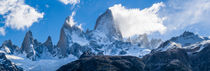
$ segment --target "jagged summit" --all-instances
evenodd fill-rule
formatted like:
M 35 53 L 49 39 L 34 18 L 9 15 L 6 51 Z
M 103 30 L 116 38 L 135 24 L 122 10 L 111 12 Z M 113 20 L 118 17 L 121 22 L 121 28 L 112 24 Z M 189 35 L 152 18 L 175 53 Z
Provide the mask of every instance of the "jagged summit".
M 21 53 L 27 54 L 26 55 L 26 57 L 31 59 L 34 60 L 35 60 L 35 55 L 36 53 L 34 47 L 35 47 L 35 43 L 37 43 L 37 41 L 35 42 L 31 31 L 29 30 L 26 34 L 22 43 L 21 49 Z
M 58 42 L 57 47 L 60 48 L 60 53 L 58 54 L 61 54 L 63 56 L 67 56 L 68 52 L 67 54 L 68 51 L 66 50 L 72 47 L 70 46 L 74 43 L 76 43 L 82 45 L 87 45 L 88 43 L 87 39 L 86 41 L 86 36 L 85 34 L 78 26 L 74 25 L 70 25 L 71 22 L 68 22 L 72 19 L 68 19 L 71 17 L 67 17 L 65 22 L 61 29 L 60 34 L 60 38 Z
M 195 43 L 200 42 L 204 40 L 205 40 L 205 38 L 201 36 L 194 34 L 193 32 L 185 31 L 182 35 L 175 37 L 174 37 L 171 39 L 169 40 L 180 44 L 183 46 L 187 46 Z
M 33 47 L 34 41 L 34 39 L 31 31 L 29 30 L 26 34 L 23 41 L 21 48 L 21 52 L 23 52 L 30 53 Z
M 6 40 L 6 42 L 5 40 L 0 48 L 2 50 L 6 53 L 11 54 L 12 54 L 19 49 L 15 44 L 14 46 L 11 40 Z
M 52 41 L 51 36 L 48 36 L 47 40 L 44 42 L 44 45 L 51 47 L 53 47 L 53 45 Z
M 104 33 L 103 34 L 111 39 L 122 39 L 122 35 L 118 27 L 115 23 L 113 17 L 113 16 L 112 12 L 109 8 L 106 12 L 99 16 L 99 17 L 96 22 L 96 24 L 94 28 L 94 31 L 101 32 L 103 32 L 100 34 Z
M 185 37 L 195 35 L 194 33 L 189 31 L 185 31 L 181 36 Z
M 153 51 L 165 51 L 170 49 L 179 48 L 189 49 L 193 49 L 195 48 L 200 49 L 201 44 L 200 46 L 200 44 L 204 42 L 205 44 L 208 39 L 205 38 L 207 37 L 203 37 L 193 33 L 194 32 L 185 31 L 184 33 L 179 36 L 175 37 L 173 37 L 170 39 L 161 44 L 158 48 Z M 195 45 L 196 44 L 198 45 Z

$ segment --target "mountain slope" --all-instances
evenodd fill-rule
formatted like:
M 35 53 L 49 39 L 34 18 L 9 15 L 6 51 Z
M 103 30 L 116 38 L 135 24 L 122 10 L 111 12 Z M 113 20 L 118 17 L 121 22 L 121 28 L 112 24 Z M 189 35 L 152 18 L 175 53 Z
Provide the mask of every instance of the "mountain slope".
M 209 40 L 207 37 L 203 37 L 195 34 L 191 32 L 186 31 L 181 35 L 176 37 L 172 37 L 172 38 L 168 40 L 163 43 L 156 49 L 153 51 L 164 51 L 176 48 L 182 48 L 189 49 L 193 49 L 197 46 L 195 44 L 199 45 L 200 44 L 203 42 L 205 42 Z
M 23 69 L 19 67 L 18 67 L 9 60 L 7 59 L 4 53 L 0 53 L 0 70 L 3 71 L 23 71 Z

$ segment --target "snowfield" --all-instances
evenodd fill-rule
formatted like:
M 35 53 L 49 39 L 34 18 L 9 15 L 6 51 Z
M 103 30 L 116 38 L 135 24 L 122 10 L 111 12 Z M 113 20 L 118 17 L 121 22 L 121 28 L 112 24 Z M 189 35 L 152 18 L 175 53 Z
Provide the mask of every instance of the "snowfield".
M 22 55 L 16 55 L 18 56 L 12 55 L 7 55 L 5 56 L 15 64 L 20 67 L 21 67 L 26 71 L 55 71 L 60 67 L 63 65 L 64 65 L 71 62 L 78 59 L 76 58 L 78 57 L 76 57 L 72 55 L 69 56 L 69 57 L 61 59 L 56 58 L 50 59 L 42 59 L 37 61 L 33 61 L 27 58 L 26 58 Z

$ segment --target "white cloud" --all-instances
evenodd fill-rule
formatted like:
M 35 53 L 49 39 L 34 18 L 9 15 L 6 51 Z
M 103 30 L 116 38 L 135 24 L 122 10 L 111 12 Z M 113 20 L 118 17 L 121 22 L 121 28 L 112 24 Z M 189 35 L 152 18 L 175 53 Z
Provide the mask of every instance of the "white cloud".
M 74 21 L 74 17 L 76 13 L 75 12 L 74 10 L 71 15 L 71 16 L 68 17 L 66 21 L 66 23 L 70 25 L 71 27 L 75 25 L 77 23 Z
M 25 4 L 24 1 L 25 0 L 0 0 L 0 14 L 1 16 L 2 14 L 5 19 L 5 25 L 3 26 L 8 27 L 10 27 L 14 29 L 18 29 L 18 30 L 22 29 L 24 30 L 25 28 L 29 28 L 34 22 L 38 22 L 38 19 L 43 18 L 44 13 L 40 13 L 36 11 L 33 7 L 29 7 L 31 6 Z
M 167 29 L 166 28 L 163 24 L 164 18 L 159 17 L 157 13 L 162 6 L 163 8 L 164 4 L 162 3 L 155 3 L 157 4 L 152 4 L 154 5 L 149 8 L 146 8 L 142 10 L 135 8 L 137 9 L 128 9 L 121 5 L 122 4 L 113 5 L 115 6 L 108 8 L 111 9 L 114 19 L 116 26 L 117 24 L 123 36 L 123 37 L 127 38 L 125 37 L 130 37 L 136 35 L 149 34 L 155 32 L 165 33 L 163 32 Z
M 71 15 L 71 16 L 68 17 L 66 21 L 66 23 L 72 27 L 73 26 L 75 26 L 82 30 L 83 30 L 82 25 L 83 24 L 77 24 L 79 23 L 75 22 L 74 17 L 76 14 L 76 12 L 74 10 Z
M 5 33 L 5 29 L 2 27 L 0 27 L 0 34 L 2 34 L 3 36 L 7 33 Z
M 187 27 L 191 26 L 195 24 L 209 24 L 210 22 L 209 18 L 210 16 L 210 0 L 183 0 L 185 1 L 181 0 L 170 0 L 168 1 L 170 2 L 166 3 L 166 7 L 164 8 L 160 11 L 160 15 L 166 16 L 167 18 L 164 23 L 165 24 L 166 24 L 168 28 L 171 28 L 168 30 L 178 30 L 183 29 Z
M 75 5 L 80 3 L 80 0 L 61 0 L 59 1 L 67 5 L 68 4 L 70 4 L 74 6 Z

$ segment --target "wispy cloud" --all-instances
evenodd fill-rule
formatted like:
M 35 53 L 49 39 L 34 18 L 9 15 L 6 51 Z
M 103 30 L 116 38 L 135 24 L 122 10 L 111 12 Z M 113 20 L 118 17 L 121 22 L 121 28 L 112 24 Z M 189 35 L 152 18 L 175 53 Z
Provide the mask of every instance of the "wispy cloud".
M 67 5 L 68 4 L 70 4 L 74 6 L 75 5 L 80 3 L 80 0 L 61 0 L 59 1 Z
M 71 26 L 71 27 L 75 25 L 77 23 L 74 21 L 74 17 L 76 13 L 74 10 L 71 15 L 71 16 L 68 17 L 66 21 L 67 24 Z
M 4 36 L 5 34 L 5 29 L 2 27 L 0 27 L 0 34 Z
M 162 8 L 160 12 L 159 11 L 160 15 L 167 17 L 167 18 L 164 22 L 165 25 L 169 28 L 171 28 L 168 30 L 178 30 L 183 29 L 190 26 L 197 24 L 209 24 L 210 22 L 210 20 L 208 20 L 210 16 L 210 1 L 208 0 L 168 0 L 170 1 L 164 4 L 166 4 L 165 8 Z
M 132 9 L 128 9 L 123 6 L 120 4 L 115 5 L 112 7 L 110 7 L 111 10 L 113 14 L 115 23 L 119 28 L 123 36 L 123 37 L 127 38 L 125 37 L 130 37 L 136 35 L 149 34 L 155 32 L 165 33 L 163 32 L 167 29 L 163 24 L 164 19 L 163 17 L 159 17 L 157 13 L 158 12 L 160 8 L 164 6 L 165 5 L 161 2 L 162 3 L 157 3 L 152 5 L 151 7 L 147 8 L 141 10 L 136 8 Z
M 10 28 L 19 30 L 21 29 L 24 30 L 25 28 L 29 28 L 34 22 L 38 22 L 38 19 L 43 18 L 44 13 L 40 13 L 36 11 L 33 7 L 29 7 L 31 6 L 25 4 L 24 1 L 25 0 L 0 0 L 0 15 L 4 15 L 2 16 L 6 19 L 5 20 L 4 28 L 1 28 L 1 34 L 4 35 L 5 35 L 5 28 L 8 27 L 12 27 Z

